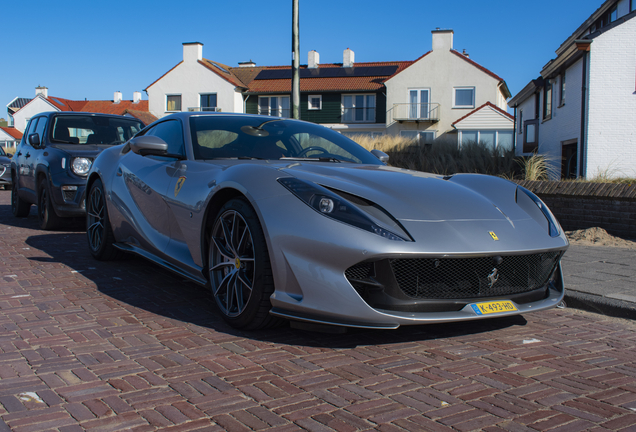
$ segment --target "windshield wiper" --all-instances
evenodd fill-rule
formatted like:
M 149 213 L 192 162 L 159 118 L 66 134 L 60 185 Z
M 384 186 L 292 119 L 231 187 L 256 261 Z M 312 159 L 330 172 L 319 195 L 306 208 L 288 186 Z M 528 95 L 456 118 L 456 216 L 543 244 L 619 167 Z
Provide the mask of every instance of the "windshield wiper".
M 281 157 L 280 160 L 299 161 L 325 162 L 336 162 L 341 163 L 346 161 L 333 157 Z

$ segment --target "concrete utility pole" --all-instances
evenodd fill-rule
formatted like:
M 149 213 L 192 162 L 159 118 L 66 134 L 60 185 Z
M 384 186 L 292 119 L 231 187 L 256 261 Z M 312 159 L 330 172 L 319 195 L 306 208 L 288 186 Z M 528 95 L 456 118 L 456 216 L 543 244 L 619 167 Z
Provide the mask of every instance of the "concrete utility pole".
M 292 118 L 297 119 L 301 118 L 299 109 L 300 101 L 299 65 L 299 0 L 292 0 L 293 5 L 292 8 L 293 19 L 292 30 L 292 103 Z

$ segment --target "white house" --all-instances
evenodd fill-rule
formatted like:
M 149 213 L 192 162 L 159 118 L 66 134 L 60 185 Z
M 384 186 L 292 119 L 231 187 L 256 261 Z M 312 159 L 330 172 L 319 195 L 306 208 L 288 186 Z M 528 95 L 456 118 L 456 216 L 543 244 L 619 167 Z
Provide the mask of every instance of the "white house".
M 230 67 L 203 58 L 202 53 L 203 44 L 198 42 L 183 43 L 183 60 L 145 89 L 148 96 L 150 112 L 159 118 L 174 112 L 193 110 L 215 111 L 223 109 L 232 112 L 244 112 L 243 105 L 242 90 L 246 87 L 230 71 Z
M 20 141 L 22 137 L 22 133 L 13 127 L 0 127 L 0 146 L 6 151 L 4 152 L 13 153 L 17 145 Z
M 472 137 L 496 146 L 501 143 L 509 148 L 514 127 L 512 117 L 500 115 L 510 94 L 504 80 L 453 48 L 453 30 L 434 30 L 432 38 L 433 49 L 415 61 L 355 62 L 355 52 L 348 48 L 343 51 L 342 63 L 321 64 L 319 53 L 313 50 L 308 52 L 308 63 L 300 66 L 300 119 L 321 124 L 345 134 L 396 134 L 429 141 L 444 137 L 460 143 Z M 183 43 L 183 60 L 147 87 L 150 111 L 158 117 L 180 111 L 207 110 L 261 114 L 290 117 L 291 66 L 257 66 L 252 62 L 239 63 L 239 67 L 230 67 L 203 57 L 202 43 Z M 494 123 L 488 119 L 483 125 L 476 124 L 487 117 L 494 112 Z M 457 131 L 463 126 L 468 128 L 463 135 Z
M 569 178 L 578 177 L 582 178 L 636 176 L 636 72 L 636 1 L 624 0 L 607 0 L 556 50 L 556 58 L 551 60 L 541 69 L 540 77 L 532 81 L 508 102 L 509 106 L 515 109 L 517 154 L 530 154 L 534 151 L 547 156 L 554 169 L 553 177 Z
M 511 96 L 504 80 L 492 72 L 473 61 L 468 56 L 453 49 L 453 38 L 454 34 L 452 30 L 433 30 L 432 35 L 432 49 L 403 70 L 386 80 L 387 110 L 386 128 L 388 133 L 410 136 L 418 136 L 426 141 L 446 137 L 459 142 L 475 140 L 479 140 L 497 145 L 500 136 L 506 146 L 512 145 L 509 138 L 514 127 L 512 117 L 498 115 L 506 109 L 506 99 Z M 499 108 L 494 118 L 495 122 L 480 123 L 486 113 L 494 112 L 489 107 Z M 474 133 L 457 133 L 458 127 L 469 124 L 468 113 L 473 121 L 468 127 Z M 487 110 L 474 110 L 489 103 Z M 463 122 L 458 122 L 461 117 Z
M 84 100 L 76 101 L 48 95 L 48 87 L 37 86 L 34 98 L 30 100 L 22 99 L 26 102 L 19 107 L 8 110 L 10 115 L 13 120 L 14 127 L 19 131 L 24 132 L 28 121 L 34 116 L 40 113 L 50 111 L 67 111 L 99 113 L 131 116 L 136 118 L 147 124 L 157 119 L 148 112 L 148 100 L 142 100 L 141 92 L 137 91 L 133 93 L 133 100 L 123 100 L 121 92 L 115 91 L 113 100 Z

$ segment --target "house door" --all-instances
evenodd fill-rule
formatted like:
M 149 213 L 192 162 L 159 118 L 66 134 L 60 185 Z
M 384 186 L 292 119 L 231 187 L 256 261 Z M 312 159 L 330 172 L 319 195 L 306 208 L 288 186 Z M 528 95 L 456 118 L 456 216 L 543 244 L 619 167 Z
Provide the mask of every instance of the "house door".
M 429 119 L 429 89 L 410 89 L 409 92 L 409 101 L 410 107 L 409 114 L 409 118 L 416 119 Z
M 577 176 L 577 140 L 570 140 L 562 143 L 562 153 L 561 174 L 561 178 L 565 179 L 576 178 Z

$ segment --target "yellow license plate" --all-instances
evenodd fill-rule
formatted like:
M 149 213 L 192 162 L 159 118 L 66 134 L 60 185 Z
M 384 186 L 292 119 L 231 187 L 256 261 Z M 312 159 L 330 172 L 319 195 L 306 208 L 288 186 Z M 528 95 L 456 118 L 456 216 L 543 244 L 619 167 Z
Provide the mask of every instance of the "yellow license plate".
M 514 304 L 510 301 L 495 301 L 491 302 L 487 302 L 471 304 L 471 306 L 477 315 L 509 312 L 516 311 L 518 310 Z

